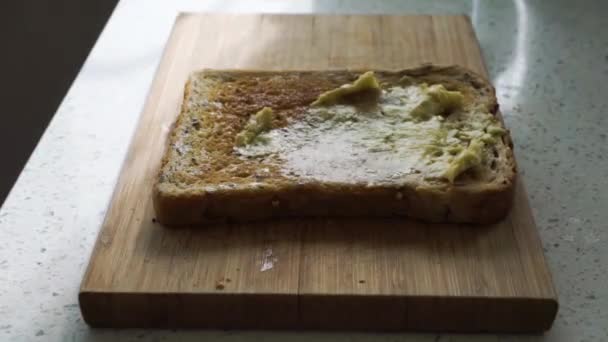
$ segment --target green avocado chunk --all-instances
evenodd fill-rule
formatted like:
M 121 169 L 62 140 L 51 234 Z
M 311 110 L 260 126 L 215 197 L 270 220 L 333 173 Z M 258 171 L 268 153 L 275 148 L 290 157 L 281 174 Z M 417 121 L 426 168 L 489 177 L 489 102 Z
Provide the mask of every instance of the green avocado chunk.
M 236 146 L 241 147 L 253 143 L 260 134 L 267 131 L 271 129 L 272 123 L 274 116 L 272 108 L 265 107 L 259 111 L 255 114 L 251 116 L 247 124 L 243 130 L 236 135 L 235 144 Z
M 464 97 L 459 91 L 448 91 L 442 84 L 436 84 L 428 87 L 423 85 L 425 94 L 426 92 L 426 98 L 423 100 L 412 110 L 411 115 L 416 118 L 422 120 L 427 120 L 436 115 L 441 115 L 449 111 L 462 107 Z
M 457 176 L 461 174 L 465 171 L 482 164 L 483 159 L 483 152 L 485 144 L 481 139 L 473 139 L 467 148 L 462 151 L 452 160 L 444 174 L 444 177 L 453 183 Z
M 336 104 L 338 102 L 346 96 L 352 94 L 372 90 L 380 91 L 380 86 L 375 76 L 373 71 L 368 71 L 361 75 L 351 84 L 345 84 L 338 88 L 323 93 L 310 105 L 315 106 L 324 106 Z

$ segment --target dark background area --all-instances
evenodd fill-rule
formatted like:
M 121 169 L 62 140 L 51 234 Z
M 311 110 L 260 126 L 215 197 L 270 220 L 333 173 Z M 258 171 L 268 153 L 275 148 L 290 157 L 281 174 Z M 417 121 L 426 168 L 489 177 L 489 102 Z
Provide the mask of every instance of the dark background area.
M 1 205 L 77 74 L 111 14 L 118 0 L 96 0 L 92 1 L 74 0 L 1 0 L 0 5 L 0 37 L 1 45 L 0 60 L 2 67 L 0 93 L 0 205 Z

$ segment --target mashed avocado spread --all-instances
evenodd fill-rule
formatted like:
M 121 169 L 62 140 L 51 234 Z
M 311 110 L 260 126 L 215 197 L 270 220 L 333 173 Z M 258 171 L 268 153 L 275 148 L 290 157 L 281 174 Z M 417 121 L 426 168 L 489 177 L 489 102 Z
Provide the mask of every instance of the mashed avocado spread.
M 451 111 L 462 107 L 464 97 L 459 91 L 448 91 L 443 85 L 439 84 L 428 86 L 425 84 L 420 85 L 425 98 L 412 110 L 411 115 L 416 118 L 423 120 L 426 120 L 435 115 L 443 115 Z
M 323 93 L 318 97 L 319 98 L 310 105 L 315 106 L 325 106 L 334 104 L 338 102 L 348 95 L 371 90 L 376 91 L 380 91 L 380 86 L 373 72 L 374 71 L 368 71 L 357 78 L 353 84 L 345 84 L 338 88 Z
M 236 139 L 237 153 L 247 157 L 265 157 L 273 154 L 280 160 L 286 174 L 326 181 L 394 182 L 411 173 L 419 174 L 426 179 L 443 179 L 451 183 L 465 171 L 482 165 L 490 154 L 490 147 L 498 142 L 499 137 L 506 133 L 494 117 L 483 107 L 475 108 L 465 105 L 464 96 L 461 92 L 446 89 L 443 85 L 405 82 L 381 88 L 372 71 L 360 75 L 354 82 L 323 93 L 307 110 L 305 115 L 291 121 L 284 127 L 271 129 L 272 109 L 266 107 L 251 117 L 244 130 L 238 134 Z M 362 108 L 350 103 L 345 96 L 368 90 L 378 91 L 379 96 L 375 106 Z M 254 143 L 262 140 L 264 144 Z
M 443 176 L 452 183 L 456 177 L 465 171 L 481 164 L 483 160 L 483 151 L 485 143 L 479 139 L 475 139 L 470 142 L 468 147 L 460 152 L 450 163 L 448 167 Z
M 260 135 L 262 133 L 270 130 L 274 114 L 272 109 L 268 107 L 265 107 L 259 111 L 255 114 L 251 116 L 243 131 L 237 134 L 235 142 L 236 146 L 244 146 L 253 143 Z

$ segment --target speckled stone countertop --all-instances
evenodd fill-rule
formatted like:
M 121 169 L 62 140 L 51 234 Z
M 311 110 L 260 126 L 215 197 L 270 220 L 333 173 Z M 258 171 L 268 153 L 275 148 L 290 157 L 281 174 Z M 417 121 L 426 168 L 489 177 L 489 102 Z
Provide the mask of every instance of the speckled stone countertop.
M 608 341 L 608 93 L 606 84 L 608 77 L 608 1 L 435 1 L 306 1 L 288 0 L 198 1 L 124 0 L 118 6 L 0 212 L 0 341 L 192 341 L 207 340 L 230 341 L 301 341 L 305 340 L 338 341 Z M 471 16 L 491 74 L 507 124 L 513 133 L 518 160 L 560 297 L 561 307 L 553 328 L 543 336 L 400 334 L 186 331 L 89 329 L 82 320 L 77 303 L 78 287 L 146 95 L 177 11 L 267 12 L 281 13 L 465 13 Z

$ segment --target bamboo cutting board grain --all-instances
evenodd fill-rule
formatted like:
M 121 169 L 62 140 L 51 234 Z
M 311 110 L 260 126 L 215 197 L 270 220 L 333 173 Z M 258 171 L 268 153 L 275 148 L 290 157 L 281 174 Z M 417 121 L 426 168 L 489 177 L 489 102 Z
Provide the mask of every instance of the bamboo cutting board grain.
M 155 223 L 150 194 L 170 126 L 178 113 L 187 73 L 200 68 L 297 69 L 402 69 L 426 62 L 462 65 L 486 75 L 480 50 L 467 16 L 326 16 L 182 14 L 178 17 L 153 83 L 80 290 L 79 299 L 83 317 L 91 326 L 118 327 L 302 328 L 339 329 L 485 331 L 541 331 L 549 328 L 557 312 L 556 296 L 523 186 L 519 182 L 513 212 L 501 223 L 485 227 L 458 225 L 432 225 L 403 220 L 344 220 L 334 219 L 298 220 L 178 229 L 167 229 Z

